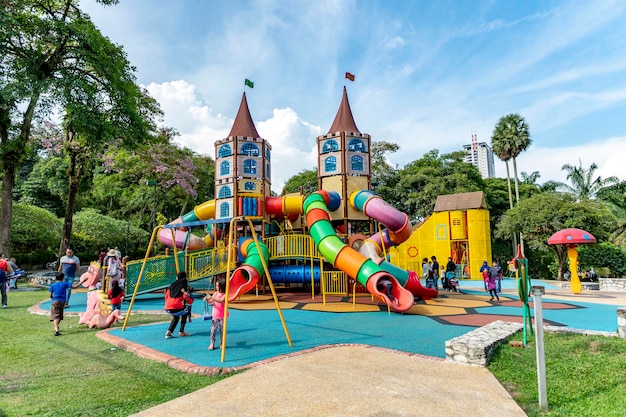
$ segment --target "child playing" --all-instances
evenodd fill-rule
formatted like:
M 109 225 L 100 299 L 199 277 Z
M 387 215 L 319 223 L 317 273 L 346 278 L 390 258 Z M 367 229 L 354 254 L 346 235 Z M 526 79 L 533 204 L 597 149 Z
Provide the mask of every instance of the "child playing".
M 56 282 L 51 285 L 49 290 L 51 301 L 51 310 L 50 321 L 53 321 L 55 336 L 60 336 L 59 326 L 64 317 L 63 318 L 64 309 L 66 305 L 66 291 L 70 288 L 77 288 L 85 281 L 81 281 L 77 284 L 72 286 L 67 282 L 65 280 L 65 276 L 63 272 L 57 272 L 55 275 Z
M 112 287 L 108 292 L 108 297 L 112 306 L 112 310 L 121 310 L 121 305 L 125 296 L 124 292 L 120 285 L 120 281 L 113 281 Z
M 490 301 L 494 301 L 494 296 L 497 300 L 497 302 L 501 302 L 497 292 L 496 287 L 496 277 L 492 273 L 485 271 L 483 271 L 483 276 L 486 290 L 488 291 L 491 296 Z
M 212 324 L 210 334 L 210 344 L 207 350 L 214 350 L 215 346 L 216 334 L 219 329 L 220 339 L 221 341 L 222 337 L 224 318 L 224 311 L 225 289 L 226 283 L 224 279 L 217 279 L 215 288 L 216 290 L 212 296 L 208 295 L 205 297 L 205 301 L 212 303 L 213 307 L 212 316 Z
M 168 339 L 173 337 L 173 333 L 180 319 L 179 337 L 186 337 L 191 335 L 185 331 L 185 327 L 188 317 L 191 317 L 191 304 L 195 301 L 190 294 L 188 284 L 186 271 L 182 271 L 177 274 L 177 279 L 170 285 L 165 294 L 165 310 L 173 316 L 164 338 Z

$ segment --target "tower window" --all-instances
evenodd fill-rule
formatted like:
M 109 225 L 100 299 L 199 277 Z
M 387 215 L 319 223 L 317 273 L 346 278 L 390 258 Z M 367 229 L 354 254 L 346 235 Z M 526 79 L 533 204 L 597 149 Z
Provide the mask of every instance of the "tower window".
M 338 143 L 334 140 L 329 140 L 324 143 L 324 144 L 322 148 L 322 154 L 334 152 L 338 151 L 339 149 Z
M 220 175 L 222 176 L 229 175 L 230 173 L 230 162 L 228 161 L 222 161 L 220 165 Z
M 271 151 L 268 149 L 270 148 L 266 148 L 265 152 L 265 156 L 268 161 L 272 160 L 271 159 Z
M 332 156 L 328 157 L 327 157 L 324 162 L 326 172 L 335 172 L 336 170 L 336 157 Z
M 241 149 L 241 153 L 250 156 L 259 156 L 260 153 L 257 145 L 252 143 L 246 143 L 244 144 L 243 144 Z
M 232 194 L 231 190 L 229 186 L 222 186 L 220 189 L 218 194 L 219 198 L 227 198 L 232 196 Z
M 230 211 L 230 207 L 229 203 L 225 202 L 220 205 L 220 217 L 224 218 L 225 217 L 229 217 Z
M 232 149 L 230 145 L 228 144 L 223 144 L 219 149 L 218 153 L 218 157 L 224 157 L 231 156 L 232 154 Z
M 257 164 L 255 160 L 251 159 L 246 159 L 248 160 L 244 160 L 244 174 L 251 174 L 255 175 L 257 172 Z
M 250 181 L 246 181 L 244 184 L 244 190 L 249 191 L 255 191 L 256 189 L 256 185 L 254 182 Z
M 354 138 L 352 139 L 351 139 L 348 145 L 348 149 L 349 151 L 360 152 L 365 152 L 366 150 L 365 145 L 363 141 L 359 139 Z
M 363 157 L 359 156 L 352 156 L 351 159 L 351 166 L 353 171 L 363 171 Z

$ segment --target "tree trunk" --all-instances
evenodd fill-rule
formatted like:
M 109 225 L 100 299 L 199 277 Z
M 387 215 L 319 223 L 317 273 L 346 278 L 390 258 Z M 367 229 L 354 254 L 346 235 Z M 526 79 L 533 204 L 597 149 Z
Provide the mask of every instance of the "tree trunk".
M 12 195 L 15 183 L 15 175 L 18 167 L 23 158 L 23 152 L 30 138 L 30 132 L 35 109 L 40 95 L 39 91 L 36 89 L 30 99 L 29 104 L 24 114 L 19 137 L 10 141 L 9 134 L 10 126 L 11 122 L 9 113 L 12 103 L 1 102 L 2 108 L 0 111 L 0 138 L 2 146 L 2 168 L 3 174 L 1 196 L 2 200 L 0 204 L 0 252 L 4 253 L 7 258 L 10 258 L 11 252 L 11 242 L 10 237 L 11 233 L 13 205 Z
M 519 203 L 519 190 L 518 175 L 517 171 L 516 158 L 513 158 L 514 181 L 515 185 L 515 189 L 516 203 Z
M 512 191 L 510 173 L 509 165 L 508 160 L 506 161 L 505 162 L 507 178 L 508 192 L 509 197 L 510 209 L 514 208 L 513 204 Z
M 514 208 L 513 207 L 512 188 L 511 189 L 510 171 L 508 161 L 509 160 L 505 160 L 505 162 L 507 177 L 508 193 L 509 197 L 510 209 Z M 512 249 L 512 253 L 515 255 L 517 252 L 517 237 L 515 232 L 513 235 Z
M 2 199 L 0 209 L 0 252 L 4 253 L 8 259 L 10 258 L 11 250 L 11 242 L 10 238 L 12 218 L 12 192 L 14 187 L 15 177 L 15 167 L 11 164 L 4 163 L 3 166 L 3 175 L 1 195 Z
M 514 156 L 513 161 L 514 178 L 515 184 L 516 205 L 519 204 L 519 184 L 517 170 L 516 159 Z M 521 252 L 523 255 L 525 251 L 524 244 L 523 235 L 520 231 L 520 244 Z
M 69 178 L 69 186 L 67 202 L 65 215 L 62 234 L 59 251 L 60 254 L 64 253 L 67 248 L 70 247 L 73 224 L 73 217 L 79 185 L 81 180 L 85 162 L 85 158 L 80 156 L 74 152 L 69 152 L 69 157 L 70 161 L 68 170 Z

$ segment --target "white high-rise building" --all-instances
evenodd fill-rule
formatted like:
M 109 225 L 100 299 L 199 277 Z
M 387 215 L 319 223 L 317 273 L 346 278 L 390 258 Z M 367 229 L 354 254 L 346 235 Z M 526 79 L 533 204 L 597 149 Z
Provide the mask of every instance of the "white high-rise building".
M 463 150 L 466 152 L 465 161 L 477 167 L 483 178 L 491 178 L 495 177 L 495 169 L 493 151 L 487 143 L 483 142 L 478 143 L 475 132 L 472 136 L 472 143 L 463 146 Z

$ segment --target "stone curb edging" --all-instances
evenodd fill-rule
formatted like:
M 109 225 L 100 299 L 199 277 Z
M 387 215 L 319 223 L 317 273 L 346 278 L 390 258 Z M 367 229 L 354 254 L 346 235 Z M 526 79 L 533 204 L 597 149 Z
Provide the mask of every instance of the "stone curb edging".
M 599 278 L 597 282 L 581 282 L 583 289 L 596 291 L 594 290 L 623 292 L 626 291 L 626 278 Z M 565 289 L 570 288 L 570 281 L 561 281 L 560 286 Z
M 458 363 L 485 367 L 488 363 L 496 347 L 503 343 L 510 336 L 522 330 L 523 327 L 521 323 L 506 322 L 501 320 L 497 320 L 489 324 L 471 331 L 465 334 L 447 341 L 445 343 L 446 360 Z
M 506 339 L 522 330 L 523 327 L 521 323 L 507 322 L 498 320 L 450 340 L 445 342 L 446 352 L 446 361 L 469 365 L 485 367 L 488 365 L 496 347 L 503 343 Z M 618 332 L 613 332 L 579 329 L 558 326 L 544 325 L 544 331 L 548 332 L 564 334 L 578 334 L 590 336 L 594 335 L 606 337 L 619 337 L 626 338 L 626 307 L 618 309 Z

